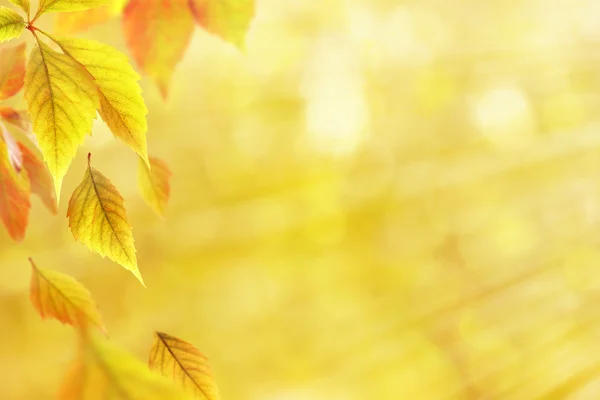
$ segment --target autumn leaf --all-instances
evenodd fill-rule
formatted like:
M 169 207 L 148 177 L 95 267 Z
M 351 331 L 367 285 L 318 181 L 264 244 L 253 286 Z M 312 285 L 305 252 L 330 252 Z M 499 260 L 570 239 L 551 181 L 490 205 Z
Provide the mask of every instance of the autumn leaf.
M 85 30 L 95 25 L 103 23 L 119 15 L 125 5 L 125 1 L 121 0 L 115 0 L 112 4 L 103 6 L 96 8 L 81 11 L 58 13 L 55 19 L 55 32 L 60 35 L 69 34 L 74 34 Z
M 19 7 L 29 16 L 30 12 L 30 1 L 28 0 L 9 0 L 10 2 Z
M 113 0 L 40 0 L 38 11 L 34 20 L 39 16 L 47 12 L 62 12 L 77 11 L 89 9 L 112 3 Z
M 34 152 L 21 143 L 18 143 L 22 156 L 23 167 L 27 173 L 30 183 L 30 189 L 32 193 L 37 195 L 52 214 L 57 215 L 57 202 L 53 185 L 52 178 L 42 160 L 38 158 Z
M 32 51 L 28 64 L 25 79 L 25 97 L 28 103 L 34 131 L 44 158 L 54 179 L 54 184 L 58 200 L 63 178 L 79 146 L 83 141 L 86 134 L 91 132 L 93 121 L 96 115 L 96 110 L 99 106 L 98 90 L 91 76 L 79 63 L 68 56 L 55 51 L 38 39 L 37 45 Z
M 210 372 L 206 357 L 197 349 L 189 343 L 177 338 L 161 332 L 157 332 L 150 351 L 149 364 L 150 369 L 181 383 L 184 388 L 197 399 L 216 400 L 220 398 L 219 392 Z
M 19 160 L 20 154 L 14 154 L 15 150 L 13 148 L 9 153 L 9 142 L 14 141 L 1 123 L 0 124 L 0 218 L 6 229 L 13 240 L 21 242 L 24 238 L 28 222 L 30 206 L 30 193 L 29 182 L 25 171 L 20 170 Z
M 131 355 L 117 347 L 104 338 L 90 332 L 82 342 L 82 346 L 77 357 L 69 369 L 61 386 L 58 398 L 62 400 L 184 400 L 189 398 L 184 391 L 167 379 L 157 374 L 153 374 L 146 365 Z
M 136 253 L 131 226 L 127 220 L 126 211 L 123 205 L 123 198 L 117 190 L 107 178 L 91 166 L 90 155 L 88 155 L 88 167 L 81 183 L 74 191 L 68 205 L 67 217 L 69 218 L 69 225 L 75 239 L 85 245 L 91 250 L 114 261 L 133 273 L 144 286 L 143 280 L 137 266 Z
M 20 45 L 0 49 L 0 100 L 3 100 L 13 96 L 19 92 L 23 86 L 25 73 L 25 43 L 18 44 Z
M 244 49 L 246 35 L 255 12 L 255 5 L 254 0 L 189 0 L 190 8 L 198 24 L 210 32 L 233 44 L 242 50 Z
M 25 131 L 31 131 L 30 123 L 25 112 L 16 110 L 10 106 L 6 106 L 0 105 L 0 119 L 1 119 Z
M 148 163 L 146 136 L 147 126 L 146 117 L 147 111 L 138 81 L 140 77 L 130 65 L 126 56 L 110 46 L 89 40 L 81 39 L 57 39 L 56 41 L 66 54 L 72 57 L 82 64 L 92 75 L 98 88 L 100 102 L 99 113 L 116 137 L 122 140 Z
M 173 71 L 183 56 L 193 32 L 194 26 L 193 20 L 186 0 L 157 1 L 137 0 L 131 0 L 124 10 L 123 23 L 124 35 L 128 46 L 138 66 L 156 82 L 163 97 L 167 97 L 168 87 Z
M 138 182 L 141 192 L 143 198 L 153 209 L 157 214 L 163 216 L 167 205 L 170 193 L 169 179 L 173 175 L 165 162 L 155 157 L 149 157 L 151 168 L 149 170 L 145 163 L 140 159 L 138 170 Z
M 88 290 L 83 285 L 73 278 L 67 275 L 51 270 L 37 267 L 33 260 L 29 258 L 32 268 L 32 273 L 30 285 L 30 299 L 34 307 L 43 319 L 50 317 L 56 319 L 64 324 L 69 324 L 74 326 L 78 326 L 81 320 L 98 327 L 105 333 L 105 330 L 100 313 Z
M 25 27 L 26 23 L 20 15 L 14 11 L 8 8 L 4 7 L 0 7 L 0 43 L 9 40 L 14 39 L 19 37 L 23 31 Z

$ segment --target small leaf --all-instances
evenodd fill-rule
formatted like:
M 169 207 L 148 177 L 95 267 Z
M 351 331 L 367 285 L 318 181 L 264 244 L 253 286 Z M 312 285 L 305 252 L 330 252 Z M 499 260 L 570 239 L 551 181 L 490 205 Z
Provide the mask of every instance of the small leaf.
M 145 105 L 138 82 L 139 76 L 130 65 L 126 56 L 110 46 L 90 40 L 80 39 L 61 39 L 57 41 L 65 53 L 72 57 L 82 64 L 92 75 L 98 88 L 100 102 L 99 113 L 116 137 L 122 140 L 148 163 L 146 136 L 147 127 L 146 116 L 148 111 Z
M 167 205 L 170 193 L 170 187 L 169 180 L 172 174 L 165 162 L 155 157 L 149 157 L 150 161 L 151 169 L 149 170 L 146 164 L 140 159 L 138 170 L 138 182 L 141 192 L 143 198 L 153 209 L 158 215 L 163 216 Z
M 255 13 L 255 5 L 254 0 L 189 0 L 190 8 L 198 24 L 210 32 L 235 45 L 242 51 L 245 46 L 245 38 L 250 26 L 251 21 Z
M 23 167 L 26 171 L 29 178 L 32 193 L 37 195 L 52 214 L 57 215 L 57 202 L 53 185 L 52 178 L 43 161 L 33 152 L 20 142 L 18 143 L 22 156 Z
M 162 96 L 166 98 L 169 84 L 173 71 L 183 56 L 193 32 L 194 24 L 186 0 L 157 1 L 137 0 L 131 0 L 125 8 L 123 18 L 123 25 L 126 42 L 138 66 L 155 81 L 159 88 Z
M 105 5 L 98 8 L 72 12 L 66 12 L 57 14 L 54 22 L 55 32 L 60 35 L 70 35 L 84 31 L 95 25 L 101 24 L 121 14 L 121 12 L 125 5 L 125 0 L 116 0 L 110 5 Z
M 30 206 L 30 192 L 29 183 L 25 171 L 20 170 L 19 159 L 21 154 L 15 154 L 14 146 L 10 143 L 15 141 L 6 130 L 2 124 L 0 124 L 0 218 L 12 239 L 16 241 L 21 241 L 24 239 L 28 221 Z M 9 144 L 13 149 L 9 148 Z
M 0 43 L 17 38 L 21 35 L 24 29 L 26 24 L 23 18 L 18 14 L 14 11 L 8 8 L 4 7 L 0 7 Z
M 32 273 L 30 287 L 30 299 L 34 307 L 43 319 L 50 317 L 56 319 L 64 324 L 69 324 L 75 326 L 79 325 L 81 320 L 98 327 L 105 333 L 105 328 L 99 311 L 89 292 L 83 285 L 73 278 L 67 275 L 52 270 L 39 268 L 35 264 L 33 260 L 29 258 L 32 268 Z
M 20 45 L 0 49 L 0 100 L 3 100 L 13 96 L 19 92 L 23 86 L 25 73 L 25 43 L 18 44 Z
M 95 8 L 104 5 L 110 4 L 114 0 L 40 0 L 38 9 L 37 16 L 41 15 L 47 12 L 60 12 L 77 11 Z
M 85 245 L 91 250 L 114 261 L 133 273 L 144 286 L 144 283 L 137 266 L 136 253 L 131 226 L 127 220 L 126 211 L 123 205 L 123 197 L 106 177 L 92 167 L 90 161 L 90 155 L 88 155 L 88 167 L 81 183 L 74 191 L 70 200 L 67 213 L 71 230 L 75 239 Z
M 149 364 L 150 369 L 170 378 L 176 382 L 180 382 L 183 387 L 188 393 L 193 394 L 196 399 L 218 400 L 220 397 L 218 389 L 211 375 L 206 357 L 197 349 L 193 345 L 182 340 L 164 333 L 157 332 L 150 351 Z
M 33 49 L 28 63 L 25 80 L 25 97 L 28 103 L 34 130 L 44 158 L 54 179 L 55 189 L 59 200 L 62 181 L 70 163 L 76 154 L 78 146 L 84 141 L 85 135 L 91 132 L 93 122 L 99 103 L 97 88 L 88 72 L 76 61 L 66 55 L 56 52 L 38 39 L 38 45 Z
M 58 398 L 62 400 L 185 400 L 189 398 L 184 391 L 167 379 L 150 371 L 146 365 L 128 353 L 115 346 L 104 338 L 90 332 L 83 342 L 77 358 L 73 362 L 61 385 Z
M 0 119 L 1 119 L 27 132 L 31 130 L 31 125 L 25 112 L 16 110 L 9 106 L 0 105 Z
M 19 7 L 29 16 L 30 12 L 30 1 L 28 0 L 9 0 L 10 2 Z

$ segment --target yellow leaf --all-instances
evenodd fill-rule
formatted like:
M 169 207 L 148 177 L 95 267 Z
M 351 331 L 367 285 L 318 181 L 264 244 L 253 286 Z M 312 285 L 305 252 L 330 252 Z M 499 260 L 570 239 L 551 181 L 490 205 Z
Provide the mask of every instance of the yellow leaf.
M 164 333 L 157 332 L 150 352 L 149 363 L 150 369 L 159 372 L 163 375 L 169 377 L 175 381 L 180 383 L 185 389 L 197 399 L 218 400 L 220 397 L 218 389 L 211 375 L 206 357 L 197 349 L 192 345 L 182 340 Z
M 147 366 L 134 357 L 98 335 L 91 333 L 84 339 L 78 355 L 66 375 L 61 386 L 58 398 L 62 400 L 185 400 L 189 398 L 181 389 L 164 377 L 150 372 Z
M 57 14 L 54 22 L 55 32 L 60 35 L 73 34 L 83 31 L 95 25 L 103 23 L 121 14 L 122 10 L 125 5 L 125 0 L 116 0 L 110 5 L 106 5 L 98 8 L 72 12 L 66 12 Z
M 91 132 L 93 121 L 96 115 L 96 110 L 99 106 L 98 90 L 91 76 L 79 63 L 68 56 L 57 52 L 38 40 L 38 45 L 32 51 L 28 64 L 25 79 L 25 96 L 40 149 L 54 179 L 55 189 L 59 200 L 62 181 L 70 163 L 76 154 L 78 146 L 83 142 L 86 134 Z
M 209 32 L 218 36 L 243 50 L 245 46 L 245 38 L 255 11 L 255 4 L 254 0 L 189 0 L 190 8 L 198 24 L 203 27 Z
M 20 36 L 24 29 L 26 24 L 23 18 L 18 14 L 14 11 L 8 8 L 4 7 L 0 7 L 0 43 L 9 40 L 17 38 Z
M 34 307 L 43 319 L 47 317 L 52 317 L 63 323 L 78 326 L 82 320 L 96 326 L 105 332 L 105 328 L 103 324 L 101 315 L 89 292 L 83 285 L 73 278 L 67 275 L 54 271 L 37 267 L 32 259 L 29 258 L 32 268 L 32 273 L 30 287 L 30 299 Z
M 19 7 L 29 16 L 30 12 L 30 1 L 28 0 L 8 0 L 12 3 Z
M 25 43 L 22 43 L 16 46 L 0 49 L 0 100 L 6 99 L 13 96 L 20 91 L 23 86 L 25 73 Z
M 122 140 L 148 163 L 146 136 L 147 127 L 146 116 L 148 111 L 145 105 L 138 82 L 139 76 L 130 65 L 126 56 L 110 46 L 89 40 L 81 39 L 61 39 L 56 41 L 64 52 L 80 62 L 92 75 L 98 88 L 100 102 L 99 113 L 116 137 Z
M 144 286 L 143 280 L 137 266 L 136 253 L 131 226 L 127 220 L 126 211 L 123 205 L 123 198 L 117 190 L 107 178 L 91 166 L 89 154 L 88 156 L 88 167 L 81 183 L 74 191 L 68 205 L 67 217 L 69 218 L 69 225 L 75 239 L 85 245 L 91 250 L 114 261 L 133 273 Z
M 37 195 L 52 214 L 57 215 L 57 202 L 53 185 L 52 178 L 42 160 L 32 151 L 20 142 L 19 141 L 18 145 L 22 155 L 22 163 L 23 167 L 27 173 L 30 182 L 31 192 L 32 193 Z
M 97 7 L 104 5 L 111 4 L 114 0 L 40 0 L 39 5 L 38 11 L 36 16 L 42 15 L 43 13 L 50 12 L 60 12 L 77 11 L 89 9 Z
M 149 170 L 145 163 L 140 159 L 138 170 L 138 182 L 143 198 L 153 209 L 157 214 L 163 216 L 167 205 L 170 193 L 170 187 L 169 180 L 172 174 L 165 162 L 155 157 L 149 157 L 151 168 Z
M 124 35 L 128 46 L 138 66 L 156 82 L 163 97 L 167 97 L 168 87 L 174 69 L 183 56 L 193 32 L 194 23 L 186 0 L 155 1 L 141 0 L 131 0 L 124 9 L 123 20 Z

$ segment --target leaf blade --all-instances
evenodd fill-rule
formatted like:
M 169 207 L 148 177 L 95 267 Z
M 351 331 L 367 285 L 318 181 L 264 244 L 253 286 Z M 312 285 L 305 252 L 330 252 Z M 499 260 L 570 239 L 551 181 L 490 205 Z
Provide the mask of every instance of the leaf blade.
M 141 158 L 138 167 L 138 183 L 142 196 L 148 205 L 160 216 L 164 216 L 170 193 L 170 186 L 169 179 L 173 175 L 166 163 L 160 159 L 153 156 L 149 157 L 151 169 L 150 170 Z
M 0 101 L 11 97 L 18 93 L 24 85 L 25 69 L 25 43 L 22 43 L 16 46 L 0 49 L 0 58 L 3 62 L 0 65 Z
M 113 0 L 41 0 L 39 3 L 37 15 L 38 16 L 48 12 L 61 12 L 78 11 L 90 9 L 102 6 L 103 5 L 111 4 Z
M 42 160 L 38 158 L 36 154 L 20 142 L 18 143 L 22 156 L 23 166 L 29 178 L 31 193 L 36 194 L 49 211 L 54 215 L 56 215 L 58 210 L 57 201 L 52 179 L 50 174 Z
M 21 35 L 24 29 L 26 24 L 24 19 L 18 14 L 14 11 L 6 7 L 0 7 L 0 43 L 17 38 Z
M 19 7 L 29 16 L 30 12 L 30 1 L 28 0 L 9 0 L 11 3 Z

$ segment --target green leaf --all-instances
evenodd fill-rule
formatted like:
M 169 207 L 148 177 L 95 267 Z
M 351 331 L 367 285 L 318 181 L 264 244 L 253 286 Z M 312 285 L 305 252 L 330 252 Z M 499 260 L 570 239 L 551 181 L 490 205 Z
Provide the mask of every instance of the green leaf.
M 25 27 L 26 23 L 24 19 L 20 15 L 14 11 L 8 8 L 4 7 L 0 7 L 0 43 L 17 38 L 21 35 Z

